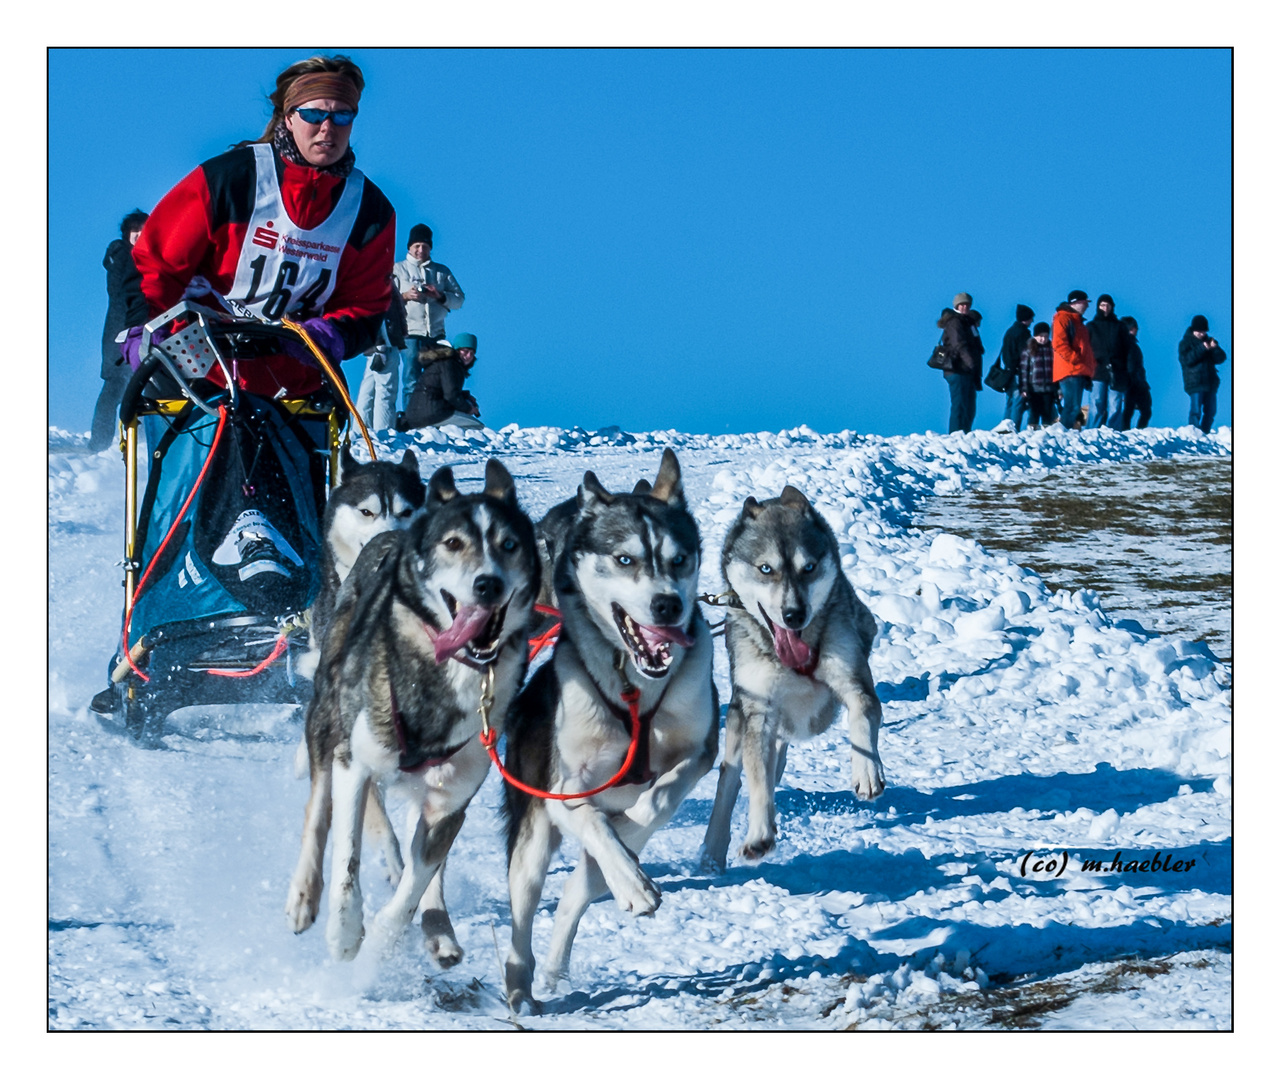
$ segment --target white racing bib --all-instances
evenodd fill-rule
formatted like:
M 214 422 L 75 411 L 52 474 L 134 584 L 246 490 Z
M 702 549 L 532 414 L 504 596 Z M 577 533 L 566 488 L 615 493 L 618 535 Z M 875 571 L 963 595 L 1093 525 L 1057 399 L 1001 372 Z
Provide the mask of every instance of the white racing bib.
M 263 318 L 276 321 L 288 314 L 310 317 L 321 313 L 335 286 L 338 264 L 357 217 L 363 193 L 364 175 L 353 168 L 337 204 L 324 222 L 310 230 L 300 228 L 287 216 L 277 180 L 272 148 L 262 143 L 253 145 L 256 168 L 256 192 L 255 201 L 229 297 Z

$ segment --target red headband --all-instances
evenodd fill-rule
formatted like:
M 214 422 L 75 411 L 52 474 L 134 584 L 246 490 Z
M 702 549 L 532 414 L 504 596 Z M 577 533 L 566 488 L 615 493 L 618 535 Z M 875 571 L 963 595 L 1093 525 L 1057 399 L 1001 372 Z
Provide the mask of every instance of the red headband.
M 328 72 L 316 72 L 303 75 L 294 80 L 287 91 L 282 105 L 284 113 L 288 113 L 301 104 L 310 100 L 332 99 L 349 105 L 354 109 L 358 107 L 360 92 L 351 78 L 343 74 Z

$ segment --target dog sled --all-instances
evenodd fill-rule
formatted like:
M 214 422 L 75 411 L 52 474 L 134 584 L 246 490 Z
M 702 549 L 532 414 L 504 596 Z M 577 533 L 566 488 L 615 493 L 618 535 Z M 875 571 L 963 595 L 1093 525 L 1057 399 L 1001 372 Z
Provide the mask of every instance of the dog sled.
M 124 393 L 120 411 L 126 479 L 122 632 L 109 667 L 109 686 L 93 699 L 92 710 L 112 718 L 135 741 L 155 741 L 172 711 L 189 706 L 236 706 L 248 703 L 302 704 L 295 654 L 306 646 L 306 613 L 321 588 L 322 542 L 320 524 L 353 408 L 342 375 L 296 324 L 216 311 L 188 300 L 163 313 L 144 327 L 140 365 Z M 302 342 L 325 373 L 321 390 L 304 397 L 262 397 L 237 387 L 240 369 L 265 356 L 279 354 L 287 341 Z M 156 331 L 176 325 L 183 327 L 161 341 Z

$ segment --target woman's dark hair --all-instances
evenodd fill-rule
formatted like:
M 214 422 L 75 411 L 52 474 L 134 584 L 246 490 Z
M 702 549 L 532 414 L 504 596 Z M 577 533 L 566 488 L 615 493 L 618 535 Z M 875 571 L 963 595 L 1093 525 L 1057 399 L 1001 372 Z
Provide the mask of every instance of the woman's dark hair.
M 1133 316 L 1124 316 L 1119 321 L 1130 329 L 1137 331 L 1139 328 L 1137 321 Z
M 120 224 L 121 239 L 128 240 L 130 233 L 141 229 L 150 215 L 140 209 L 136 209 L 125 215 Z
M 358 91 L 363 92 L 364 80 L 362 70 L 349 58 L 340 54 L 329 57 L 317 55 L 291 65 L 277 77 L 275 90 L 267 96 L 273 108 L 271 117 L 263 133 L 258 139 L 241 142 L 236 146 L 245 146 L 254 143 L 271 143 L 277 129 L 283 125 L 285 117 L 284 104 L 289 88 L 296 79 L 303 75 L 324 72 L 344 75 L 351 79 Z

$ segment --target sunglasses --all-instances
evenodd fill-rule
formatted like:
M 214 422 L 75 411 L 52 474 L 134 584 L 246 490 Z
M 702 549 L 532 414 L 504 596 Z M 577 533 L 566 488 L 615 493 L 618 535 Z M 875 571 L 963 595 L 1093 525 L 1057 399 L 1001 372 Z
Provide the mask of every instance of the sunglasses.
M 350 126 L 357 114 L 355 110 L 336 110 L 332 111 L 314 108 L 298 108 L 294 110 L 306 123 L 319 126 L 329 119 L 337 126 L 342 127 Z

